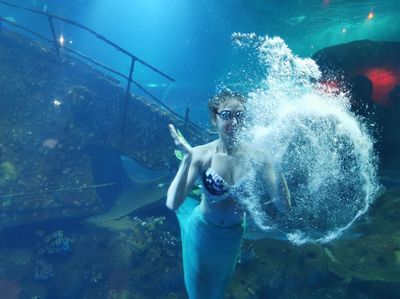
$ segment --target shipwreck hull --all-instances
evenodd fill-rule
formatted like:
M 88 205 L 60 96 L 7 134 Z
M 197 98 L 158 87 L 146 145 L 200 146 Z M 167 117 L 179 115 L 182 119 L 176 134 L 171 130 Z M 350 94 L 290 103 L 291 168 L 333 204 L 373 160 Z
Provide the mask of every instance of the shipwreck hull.
M 101 186 L 96 186 L 93 178 L 91 152 L 99 147 L 111 149 L 132 158 L 144 166 L 153 169 L 167 169 L 172 166 L 176 167 L 177 161 L 173 153 L 174 146 L 168 131 L 168 123 L 173 123 L 180 128 L 190 142 L 195 143 L 204 142 L 206 138 L 203 132 L 194 125 L 153 101 L 130 94 L 128 104 L 124 104 L 126 92 L 116 80 L 75 58 L 62 53 L 61 58 L 49 47 L 23 36 L 3 29 L 0 40 L 0 227 L 20 224 L 60 217 L 82 217 L 99 213 L 105 209 L 96 194 L 96 189 L 112 185 L 117 182 L 110 181 Z

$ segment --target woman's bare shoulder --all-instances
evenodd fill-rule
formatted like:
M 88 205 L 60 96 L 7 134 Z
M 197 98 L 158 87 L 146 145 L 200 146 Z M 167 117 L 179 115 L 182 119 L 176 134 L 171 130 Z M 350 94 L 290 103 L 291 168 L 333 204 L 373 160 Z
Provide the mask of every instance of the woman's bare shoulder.
M 208 164 L 209 160 L 211 160 L 212 155 L 215 151 L 216 143 L 217 145 L 217 140 L 216 140 L 209 143 L 197 146 L 193 148 L 193 158 L 196 162 L 200 162 L 202 164 Z
M 194 147 L 193 150 L 200 153 L 206 153 L 206 152 L 215 150 L 216 145 L 218 140 L 214 140 L 214 141 Z

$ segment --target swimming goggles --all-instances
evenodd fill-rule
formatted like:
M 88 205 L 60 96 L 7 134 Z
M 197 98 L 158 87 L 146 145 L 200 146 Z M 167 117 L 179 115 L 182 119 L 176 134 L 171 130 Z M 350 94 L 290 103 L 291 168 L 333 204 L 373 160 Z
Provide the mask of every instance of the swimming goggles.
M 245 111 L 243 110 L 239 110 L 234 112 L 229 110 L 224 110 L 215 113 L 223 120 L 226 121 L 233 119 L 233 117 L 235 117 L 237 121 L 242 121 L 245 117 Z

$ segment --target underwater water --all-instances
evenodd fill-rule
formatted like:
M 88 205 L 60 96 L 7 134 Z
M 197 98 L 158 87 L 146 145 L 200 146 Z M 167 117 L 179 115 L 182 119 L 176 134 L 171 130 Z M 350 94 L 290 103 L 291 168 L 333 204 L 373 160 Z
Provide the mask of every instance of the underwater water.
M 283 168 L 294 206 L 288 213 L 270 213 L 257 192 L 257 181 L 250 180 L 247 185 L 252 195 L 242 200 L 249 217 L 249 232 L 243 243 L 236 270 L 226 294 L 229 299 L 311 298 L 400 298 L 400 141 L 400 2 L 396 0 L 371 1 L 351 0 L 287 0 L 283 1 L 241 0 L 117 0 L 14 0 L 0 3 L 0 299 L 149 298 L 187 298 L 183 277 L 180 227 L 175 214 L 165 207 L 166 192 L 180 162 L 166 125 L 173 122 L 193 146 L 216 139 L 208 117 L 207 100 L 225 87 L 249 98 L 246 125 L 251 128 L 241 136 L 240 143 L 246 150 L 247 158 L 256 164 L 271 163 Z M 197 188 L 191 195 L 200 196 Z M 132 79 L 126 91 L 131 70 Z

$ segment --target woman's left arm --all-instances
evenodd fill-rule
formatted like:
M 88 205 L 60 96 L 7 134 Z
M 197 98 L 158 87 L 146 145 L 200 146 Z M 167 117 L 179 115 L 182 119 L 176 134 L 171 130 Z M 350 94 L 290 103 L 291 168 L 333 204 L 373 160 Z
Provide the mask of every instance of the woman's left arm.
M 268 188 L 271 198 L 275 203 L 276 207 L 282 207 L 283 209 L 287 209 L 292 207 L 291 195 L 285 177 L 282 167 L 279 165 L 273 165 L 268 163 L 268 164 L 263 165 L 263 178 L 264 182 Z
M 290 191 L 287 184 L 284 173 L 282 169 L 280 169 L 279 174 L 278 187 L 276 188 L 280 189 L 277 191 L 279 197 L 280 197 L 285 200 L 284 201 L 288 207 L 288 208 L 292 208 L 292 204 Z

